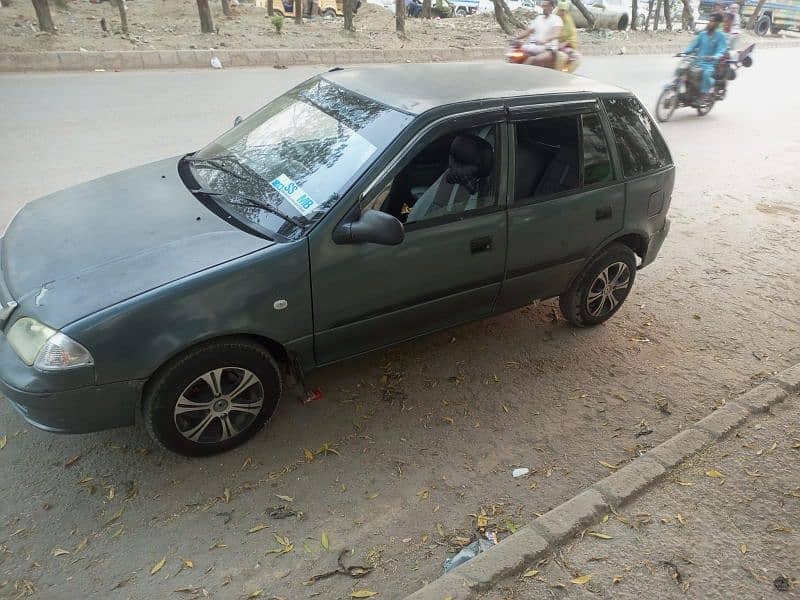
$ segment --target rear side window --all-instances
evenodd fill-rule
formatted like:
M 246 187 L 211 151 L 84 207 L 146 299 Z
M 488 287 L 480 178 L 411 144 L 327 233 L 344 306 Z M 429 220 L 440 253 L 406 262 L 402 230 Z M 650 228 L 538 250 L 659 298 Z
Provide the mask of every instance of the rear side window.
M 604 102 L 620 156 L 623 172 L 626 177 L 636 177 L 667 166 L 671 164 L 670 154 L 666 144 L 648 113 L 638 100 L 632 97 L 606 99 Z
M 594 113 L 582 115 L 583 180 L 584 186 L 591 186 L 612 180 L 612 172 L 607 141 L 599 115 Z

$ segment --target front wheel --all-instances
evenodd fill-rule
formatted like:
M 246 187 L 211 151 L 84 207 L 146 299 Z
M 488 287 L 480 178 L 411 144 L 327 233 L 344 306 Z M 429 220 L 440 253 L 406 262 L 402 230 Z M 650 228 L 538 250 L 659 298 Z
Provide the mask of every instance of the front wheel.
M 260 345 L 246 338 L 236 338 L 206 343 L 189 350 L 171 361 L 151 380 L 146 389 L 143 411 L 145 426 L 152 437 L 166 449 L 188 456 L 201 456 L 219 453 L 240 445 L 259 431 L 274 413 L 282 392 L 282 382 L 280 370 L 270 353 Z
M 455 11 L 456 16 L 463 17 L 467 16 L 467 12 L 465 8 L 461 7 L 460 7 Z
M 699 116 L 704 116 L 708 114 L 711 110 L 715 102 L 713 91 L 712 92 L 707 99 L 701 101 L 696 107 L 697 112 Z
M 772 28 L 772 23 L 771 19 L 769 15 L 762 15 L 756 22 L 754 28 L 755 33 L 760 36 L 765 36 L 769 34 Z
M 575 280 L 568 291 L 559 297 L 560 308 L 565 318 L 574 325 L 582 327 L 600 324 L 610 318 L 623 304 L 633 286 L 636 270 L 636 256 L 629 247 L 619 243 L 613 243 L 591 262 Z
M 663 89 L 658 99 L 655 113 L 656 119 L 660 122 L 666 122 L 671 118 L 679 103 L 679 95 L 677 90 L 673 87 Z

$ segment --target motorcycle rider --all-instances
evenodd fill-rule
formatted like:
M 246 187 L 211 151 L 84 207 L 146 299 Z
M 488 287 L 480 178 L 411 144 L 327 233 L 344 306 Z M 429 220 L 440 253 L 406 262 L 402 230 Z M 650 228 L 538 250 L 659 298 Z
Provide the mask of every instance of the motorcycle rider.
M 516 39 L 521 41 L 527 38 L 527 42 L 523 43 L 522 50 L 530 56 L 525 62 L 527 64 L 551 68 L 554 67 L 559 44 L 559 38 L 562 31 L 563 21 L 554 11 L 554 0 L 543 0 L 541 5 L 543 14 L 538 16 L 530 22 L 526 31 Z
M 721 13 L 713 13 L 710 17 L 706 29 L 698 33 L 693 42 L 681 54 L 697 54 L 696 65 L 702 70 L 701 91 L 705 102 L 710 101 L 710 94 L 714 85 L 714 74 L 720 59 L 727 50 L 727 41 L 724 34 L 719 30 L 719 26 L 723 19 Z
M 556 12 L 563 22 L 561 33 L 559 37 L 559 57 L 563 53 L 566 57 L 567 64 L 573 63 L 579 59 L 579 54 L 577 53 L 578 41 L 578 33 L 573 19 L 570 13 L 570 0 L 559 0 Z

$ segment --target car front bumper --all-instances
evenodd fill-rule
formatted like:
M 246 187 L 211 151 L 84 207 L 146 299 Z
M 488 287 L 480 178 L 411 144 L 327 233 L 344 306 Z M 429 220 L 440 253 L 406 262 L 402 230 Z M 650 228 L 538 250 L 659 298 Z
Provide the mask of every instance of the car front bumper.
M 134 424 L 144 381 L 128 381 L 97 385 L 92 384 L 93 374 L 91 369 L 78 369 L 61 373 L 43 373 L 24 364 L 6 342 L 5 337 L 0 334 L 0 391 L 17 411 L 31 424 L 37 428 L 56 433 L 87 433 Z
M 653 234 L 649 240 L 647 246 L 647 250 L 642 262 L 639 267 L 640 269 L 652 263 L 656 258 L 670 229 L 671 221 L 667 218 L 662 229 Z

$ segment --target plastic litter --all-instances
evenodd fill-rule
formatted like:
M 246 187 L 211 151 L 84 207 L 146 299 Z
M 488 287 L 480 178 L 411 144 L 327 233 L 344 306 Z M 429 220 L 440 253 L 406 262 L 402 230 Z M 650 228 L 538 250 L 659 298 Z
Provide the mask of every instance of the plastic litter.
M 221 69 L 223 68 L 222 64 L 220 60 L 217 56 L 213 56 L 211 59 L 211 64 L 212 68 L 217 69 Z
M 515 479 L 516 478 L 522 477 L 529 474 L 531 469 L 527 468 L 517 468 L 512 471 L 512 475 Z
M 466 546 L 454 556 L 444 561 L 444 572 L 446 573 L 462 564 L 467 562 L 476 556 L 480 553 L 485 551 L 495 545 L 492 541 L 481 538 Z

